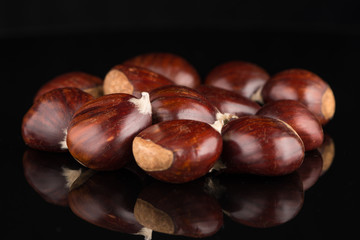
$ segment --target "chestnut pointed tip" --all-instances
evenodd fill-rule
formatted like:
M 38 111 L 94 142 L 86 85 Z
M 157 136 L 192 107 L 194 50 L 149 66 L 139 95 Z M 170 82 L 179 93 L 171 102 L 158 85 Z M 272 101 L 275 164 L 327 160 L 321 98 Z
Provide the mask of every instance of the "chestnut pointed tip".
M 67 128 L 66 128 L 64 129 L 63 130 L 64 136 L 63 140 L 59 142 L 59 143 L 61 150 L 66 150 L 68 149 L 67 142 Z
M 139 235 L 144 236 L 144 240 L 151 240 L 152 238 L 152 234 L 153 230 L 149 228 L 145 227 L 141 228 L 139 232 L 138 232 L 133 235 Z
M 173 152 L 157 144 L 150 140 L 144 139 L 140 137 L 135 137 L 133 143 L 133 152 L 135 160 L 139 167 L 146 171 L 162 171 L 168 169 L 172 165 L 174 158 Z
M 141 98 L 131 98 L 129 101 L 134 104 L 140 113 L 145 115 L 148 114 L 152 115 L 152 107 L 151 105 L 149 93 L 145 92 L 142 92 L 141 95 L 142 95 Z

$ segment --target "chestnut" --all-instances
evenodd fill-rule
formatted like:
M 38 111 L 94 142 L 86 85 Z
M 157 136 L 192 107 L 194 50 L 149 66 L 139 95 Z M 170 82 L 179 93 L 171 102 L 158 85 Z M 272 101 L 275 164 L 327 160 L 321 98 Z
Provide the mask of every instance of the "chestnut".
M 205 192 L 204 179 L 200 179 L 189 183 L 179 184 L 175 185 L 156 181 L 144 187 L 137 199 L 134 208 L 134 214 L 139 223 L 152 230 L 171 235 L 177 235 L 198 238 L 208 237 L 214 235 L 223 226 L 223 215 L 221 207 L 215 198 Z
M 297 172 L 285 176 L 273 177 L 265 177 L 246 175 L 232 175 L 224 174 L 219 176 L 217 187 L 222 189 L 222 194 L 218 200 L 222 207 L 224 213 L 232 220 L 240 224 L 256 228 L 268 228 L 281 225 L 293 219 L 301 211 L 304 201 L 304 193 L 301 180 Z
M 302 141 L 298 134 L 286 123 L 277 119 L 261 116 L 245 116 L 231 121 L 224 127 L 222 132 L 223 138 L 223 153 L 222 160 L 227 168 L 225 171 L 235 173 L 246 173 L 260 175 L 272 176 L 289 174 L 299 168 L 303 161 L 304 155 L 304 146 Z
M 165 53 L 155 52 L 153 53 L 141 54 L 125 61 L 124 64 L 129 65 L 133 65 L 143 67 L 160 74 L 168 78 L 178 85 L 188 86 L 186 87 L 194 88 L 200 84 L 200 76 L 196 70 L 187 60 L 180 56 L 175 54 L 169 53 Z
M 326 124 L 334 115 L 335 111 L 335 98 L 332 90 L 328 84 L 324 80 L 314 73 L 303 69 L 288 69 L 275 74 L 264 86 L 261 93 L 262 98 L 265 103 L 273 101 L 287 99 L 300 101 L 302 103 L 317 117 L 322 125 Z
M 103 95 L 102 87 L 103 83 L 102 79 L 96 76 L 83 72 L 68 72 L 70 73 L 65 73 L 58 76 L 52 79 L 43 85 L 38 91 L 34 99 L 35 102 L 39 97 L 45 93 L 57 88 L 71 87 L 78 88 L 90 94 L 95 98 Z
M 69 123 L 75 111 L 87 102 L 93 99 L 91 95 L 76 88 L 58 88 L 41 95 L 24 116 L 22 123 L 22 136 L 25 142 L 29 147 L 40 150 L 46 151 L 61 152 L 68 150 L 64 141 Z
M 92 224 L 103 228 L 124 233 L 133 234 L 152 233 L 151 229 L 145 229 L 136 219 L 133 212 L 135 203 L 142 188 L 142 182 L 134 174 L 124 169 L 112 172 L 94 172 L 90 175 L 86 172 L 77 179 L 72 186 L 68 196 L 70 208 L 75 215 Z
M 154 89 L 162 86 L 175 84 L 171 80 L 161 75 L 144 68 L 119 64 L 113 67 L 106 75 L 104 80 L 103 87 L 104 94 L 121 93 L 125 93 L 133 95 L 140 98 L 140 92 L 149 92 Z
M 205 84 L 221 88 L 228 90 L 233 91 L 241 95 L 254 101 L 262 101 L 259 97 L 262 88 L 267 81 L 270 77 L 266 70 L 257 65 L 256 64 L 244 61 L 229 61 L 215 67 L 207 76 L 205 80 Z
M 156 123 L 169 120 L 184 119 L 193 120 L 205 122 L 211 124 L 218 120 L 222 121 L 224 125 L 229 120 L 237 116 L 235 116 L 228 113 L 222 113 L 213 105 L 209 101 L 209 100 L 196 90 L 183 86 L 178 86 L 174 85 L 172 86 L 165 86 L 154 90 L 150 92 L 150 96 L 153 113 L 153 122 Z
M 305 151 L 313 150 L 321 146 L 324 139 L 324 135 L 323 131 L 322 126 L 317 118 L 306 106 L 299 102 L 294 100 L 278 100 L 266 104 L 255 114 L 257 115 L 280 119 L 290 125 L 299 135 L 304 143 Z
M 151 126 L 142 131 L 134 138 L 133 145 L 133 154 L 137 164 L 141 168 L 151 176 L 162 181 L 174 183 L 182 183 L 191 181 L 201 177 L 208 173 L 215 163 L 220 155 L 222 148 L 222 140 L 221 136 L 217 130 L 207 123 L 191 120 L 174 120 L 170 121 L 165 121 Z
M 81 107 L 74 115 L 69 125 L 67 133 L 67 145 L 69 150 L 73 157 L 86 167 L 96 170 L 115 170 L 121 168 L 129 161 L 131 154 L 131 144 L 134 137 L 142 130 L 151 124 L 151 106 L 148 93 L 143 92 L 140 100 L 131 95 L 122 93 L 106 95 L 93 100 Z
M 225 113 L 229 113 L 238 116 L 238 117 L 246 115 L 253 115 L 260 109 L 260 105 L 255 102 L 236 93 L 225 89 L 212 86 L 208 85 L 201 85 L 195 89 L 199 91 L 199 92 L 203 94 L 219 111 Z
M 81 174 L 84 168 L 75 161 L 69 153 L 56 153 L 40 151 L 32 149 L 28 149 L 24 152 L 22 161 L 25 178 L 29 184 L 45 201 L 55 205 L 64 206 L 68 206 L 68 195 L 71 183 Z
M 155 89 L 150 92 L 150 100 L 151 102 L 159 98 L 166 97 L 173 97 L 175 96 L 180 97 L 184 97 L 200 99 L 206 101 L 207 101 L 207 98 L 201 93 L 198 90 L 184 86 L 174 85 L 165 85 L 167 86 L 160 87 Z

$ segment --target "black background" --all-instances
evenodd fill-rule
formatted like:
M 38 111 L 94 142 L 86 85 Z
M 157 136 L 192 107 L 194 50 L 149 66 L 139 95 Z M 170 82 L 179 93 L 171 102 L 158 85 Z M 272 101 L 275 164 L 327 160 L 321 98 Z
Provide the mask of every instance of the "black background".
M 237 233 L 238 238 L 260 239 L 268 237 L 284 239 L 315 239 L 331 237 L 335 235 L 347 237 L 356 236 L 359 198 L 358 159 L 357 154 L 359 127 L 357 98 L 358 94 L 360 41 L 359 1 L 258 1 L 220 1 L 146 1 L 95 1 L 12 1 L 0 3 L 0 23 L 1 103 L 2 109 L 0 143 L 2 153 L 1 180 L 1 214 L 3 221 L 0 234 L 4 240 L 24 235 L 28 238 L 45 239 L 62 239 L 73 237 L 94 239 L 99 238 L 137 239 L 141 238 L 102 229 L 85 222 L 74 215 L 68 208 L 58 207 L 45 202 L 27 183 L 23 174 L 22 157 L 26 147 L 22 141 L 20 128 L 22 117 L 30 107 L 34 95 L 39 87 L 56 75 L 71 71 L 83 71 L 103 77 L 111 67 L 137 54 L 154 51 L 173 52 L 186 58 L 199 72 L 203 79 L 214 66 L 226 61 L 239 59 L 254 62 L 265 68 L 271 74 L 289 68 L 299 67 L 315 72 L 331 85 L 337 101 L 335 118 L 325 127 L 325 131 L 334 139 L 336 150 L 336 156 L 330 169 L 315 185 L 306 192 L 304 206 L 300 213 L 289 222 L 277 227 L 266 229 L 256 229 L 236 224 L 225 217 L 225 226 L 210 239 L 223 239 Z M 152 239 L 182 239 L 155 233 Z

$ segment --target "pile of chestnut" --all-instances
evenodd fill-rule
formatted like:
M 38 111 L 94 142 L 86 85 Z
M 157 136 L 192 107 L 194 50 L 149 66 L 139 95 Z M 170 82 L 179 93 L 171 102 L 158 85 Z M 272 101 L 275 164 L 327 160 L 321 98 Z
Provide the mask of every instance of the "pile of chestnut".
M 219 171 L 269 176 L 285 175 L 293 172 L 301 166 L 306 151 L 319 148 L 324 140 L 323 126 L 333 117 L 335 110 L 335 98 L 330 86 L 316 74 L 303 69 L 294 69 L 284 70 L 271 76 L 262 68 L 252 63 L 241 61 L 233 61 L 221 64 L 213 69 L 202 82 L 196 70 L 188 61 L 177 55 L 169 53 L 150 53 L 137 56 L 113 67 L 106 75 L 104 79 L 82 72 L 74 72 L 63 74 L 51 80 L 41 87 L 36 95 L 32 106 L 24 116 L 22 126 L 22 135 L 25 142 L 29 147 L 43 151 L 58 152 L 68 151 L 80 163 L 90 169 L 104 171 L 120 169 L 130 162 L 135 161 L 139 167 L 151 176 L 159 180 L 172 183 L 183 183 L 198 179 L 214 169 Z

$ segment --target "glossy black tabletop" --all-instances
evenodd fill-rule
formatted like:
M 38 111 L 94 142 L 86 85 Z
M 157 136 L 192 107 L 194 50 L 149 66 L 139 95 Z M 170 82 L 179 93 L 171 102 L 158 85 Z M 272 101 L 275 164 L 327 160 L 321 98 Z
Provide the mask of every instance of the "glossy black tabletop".
M 11 37 L 0 39 L 1 51 L 1 124 L 3 129 L 0 138 L 2 156 L 1 177 L 1 202 L 2 230 L 0 234 L 2 239 L 15 239 L 19 236 L 32 239 L 143 239 L 142 235 L 133 235 L 142 228 L 134 221 L 133 210 L 138 198 L 162 202 L 168 214 L 182 220 L 174 228 L 185 228 L 186 222 L 201 220 L 203 225 L 194 227 L 209 233 L 206 239 L 259 239 L 324 239 L 334 236 L 348 237 L 357 235 L 359 194 L 358 146 L 359 127 L 357 105 L 359 74 L 360 35 L 349 33 L 323 33 L 287 31 L 240 31 L 201 30 L 145 31 L 123 31 L 111 33 L 33 36 L 23 37 Z M 263 67 L 271 74 L 289 68 L 304 68 L 316 73 L 329 83 L 334 92 L 336 100 L 336 115 L 324 128 L 328 141 L 328 150 L 336 152 L 334 158 L 316 153 L 309 153 L 301 169 L 289 176 L 269 178 L 242 176 L 225 176 L 214 173 L 187 185 L 171 185 L 155 181 L 136 169 L 130 168 L 110 173 L 92 173 L 81 167 L 67 154 L 50 154 L 34 151 L 26 147 L 21 136 L 21 119 L 31 105 L 33 97 L 39 87 L 54 76 L 71 71 L 84 71 L 103 78 L 110 68 L 135 55 L 153 51 L 171 52 L 183 56 L 198 70 L 202 78 L 215 66 L 228 60 L 243 60 L 253 62 Z M 69 190 L 66 186 L 66 174 L 81 172 L 85 177 L 82 185 Z M 151 239 L 181 239 L 185 238 L 154 231 Z M 126 226 L 116 218 L 117 214 L 127 216 L 122 221 L 128 221 Z

